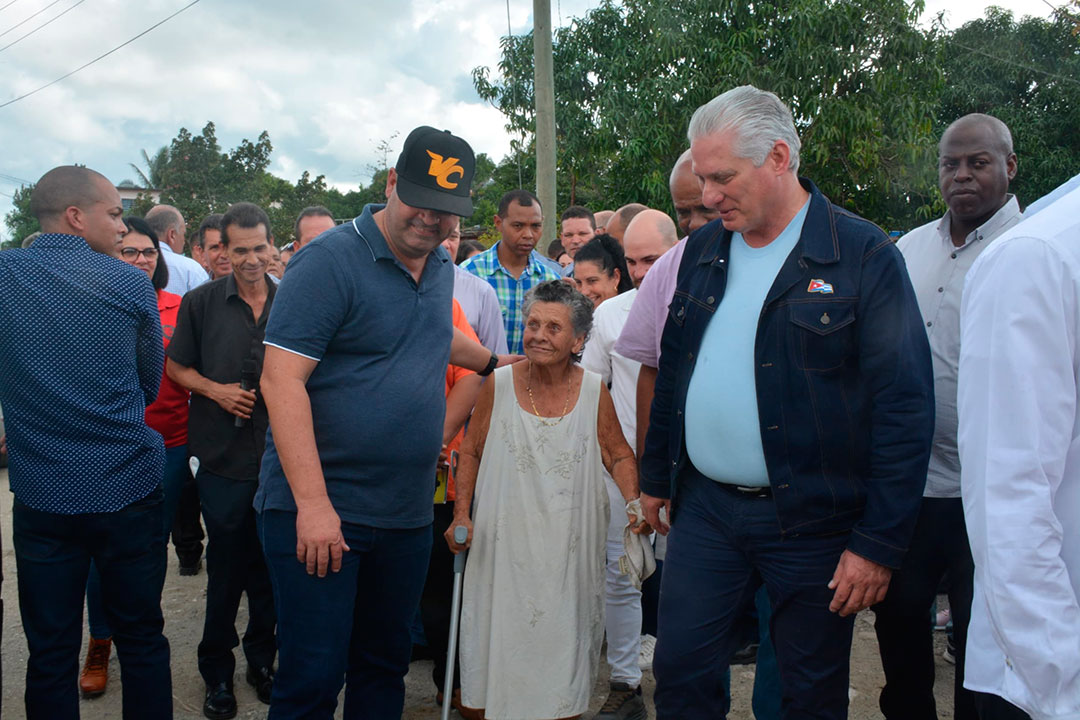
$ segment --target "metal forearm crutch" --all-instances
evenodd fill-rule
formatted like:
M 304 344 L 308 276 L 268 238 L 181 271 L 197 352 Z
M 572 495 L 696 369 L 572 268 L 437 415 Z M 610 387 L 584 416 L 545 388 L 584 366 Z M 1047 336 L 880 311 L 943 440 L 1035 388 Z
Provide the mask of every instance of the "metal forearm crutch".
M 448 720 L 450 711 L 453 686 L 453 680 L 458 640 L 458 634 L 463 575 L 467 551 L 463 549 L 454 557 L 454 577 L 450 628 L 448 642 L 448 650 L 443 693 L 442 720 Z M 454 528 L 454 540 L 459 546 L 464 544 L 468 538 L 468 531 L 466 527 L 460 525 Z

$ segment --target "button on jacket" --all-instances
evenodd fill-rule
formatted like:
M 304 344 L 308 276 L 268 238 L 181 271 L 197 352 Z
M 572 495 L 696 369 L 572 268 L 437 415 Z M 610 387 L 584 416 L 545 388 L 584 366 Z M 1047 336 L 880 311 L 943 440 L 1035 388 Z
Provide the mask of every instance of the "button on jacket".
M 899 567 L 914 526 L 926 478 L 934 422 L 933 379 L 928 342 L 912 287 L 899 252 L 878 227 L 832 204 L 809 180 L 800 181 L 812 197 L 798 245 L 781 267 L 759 315 L 754 361 L 762 444 L 782 534 L 852 532 L 848 549 L 878 564 Z M 688 463 L 684 435 L 686 394 L 704 332 L 724 294 L 731 238 L 718 219 L 697 231 L 688 240 L 663 337 L 659 371 L 642 466 L 641 491 L 657 497 L 676 497 L 679 473 Z

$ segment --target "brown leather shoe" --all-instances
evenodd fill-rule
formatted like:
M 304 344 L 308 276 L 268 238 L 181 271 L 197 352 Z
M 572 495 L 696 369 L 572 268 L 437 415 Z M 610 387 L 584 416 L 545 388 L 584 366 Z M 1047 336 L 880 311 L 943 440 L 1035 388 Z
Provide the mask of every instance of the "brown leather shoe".
M 81 693 L 84 698 L 93 698 L 105 694 L 108 678 L 108 665 L 111 653 L 112 642 L 111 638 L 99 639 L 91 637 L 89 641 L 88 651 L 85 663 L 80 676 L 79 685 Z

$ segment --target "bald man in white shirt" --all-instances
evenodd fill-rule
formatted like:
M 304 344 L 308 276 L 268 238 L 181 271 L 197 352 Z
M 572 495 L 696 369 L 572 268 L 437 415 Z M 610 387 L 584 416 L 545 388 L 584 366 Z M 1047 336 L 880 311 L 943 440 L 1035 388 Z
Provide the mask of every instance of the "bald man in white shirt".
M 965 656 L 964 649 L 971 603 L 973 572 L 960 495 L 960 465 L 957 449 L 956 383 L 960 349 L 960 305 L 965 273 L 993 240 L 1022 220 L 1018 201 L 1007 189 L 1018 168 L 1010 131 L 1002 121 L 984 114 L 969 114 L 953 122 L 940 138 L 938 170 L 940 191 L 949 209 L 944 216 L 904 235 L 896 245 L 904 257 L 927 332 L 934 368 L 935 421 L 934 438 L 924 493 L 912 542 L 899 570 L 893 574 L 885 601 L 875 606 L 875 624 L 886 682 L 880 696 L 880 707 L 886 720 L 937 720 L 932 632 L 928 618 L 943 577 L 948 577 L 956 666 L 953 705 L 953 720 L 975 720 L 974 697 L 962 687 Z

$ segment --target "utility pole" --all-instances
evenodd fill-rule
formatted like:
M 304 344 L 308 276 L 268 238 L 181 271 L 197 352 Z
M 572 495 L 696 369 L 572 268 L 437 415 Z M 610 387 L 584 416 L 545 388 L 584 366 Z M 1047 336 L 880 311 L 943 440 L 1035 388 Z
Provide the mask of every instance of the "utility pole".
M 537 195 L 543 208 L 543 229 L 541 254 L 545 251 L 548 243 L 554 239 L 557 213 L 556 202 L 556 154 L 552 44 L 550 0 L 533 0 L 534 34 L 534 77 L 536 124 L 536 173 Z

